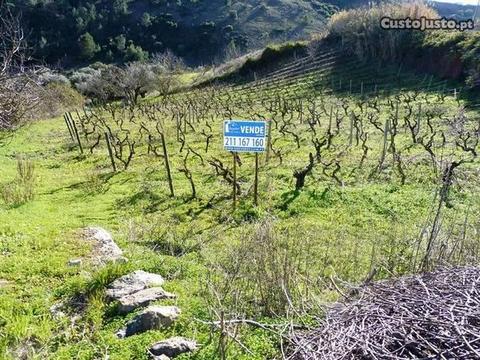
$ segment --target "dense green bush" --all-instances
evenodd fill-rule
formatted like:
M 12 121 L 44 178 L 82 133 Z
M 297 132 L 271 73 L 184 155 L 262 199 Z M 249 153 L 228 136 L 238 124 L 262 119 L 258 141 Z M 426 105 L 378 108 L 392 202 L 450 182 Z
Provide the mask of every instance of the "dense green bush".
M 237 50 L 241 53 L 262 47 L 268 43 L 280 39 L 304 37 L 313 30 L 322 26 L 334 7 L 330 4 L 325 5 L 319 0 L 288 0 L 266 1 L 261 4 L 256 0 L 236 1 L 214 0 L 127 0 L 105 1 L 91 0 L 71 1 L 29 0 L 5 0 L 13 9 L 22 13 L 22 17 L 35 58 L 41 59 L 50 64 L 59 64 L 69 67 L 85 65 L 92 61 L 102 61 L 108 63 L 143 60 L 150 55 L 169 49 L 186 60 L 189 64 L 197 66 L 223 60 L 227 47 L 233 42 Z M 307 14 L 309 21 L 304 21 Z
M 428 33 L 424 38 L 422 43 L 418 46 L 420 50 L 427 51 L 431 54 L 434 53 L 438 54 L 442 53 L 453 57 L 457 57 L 462 60 L 462 64 L 464 68 L 464 74 L 466 77 L 467 84 L 470 86 L 480 86 L 480 34 L 477 32 L 460 32 L 434 31 Z

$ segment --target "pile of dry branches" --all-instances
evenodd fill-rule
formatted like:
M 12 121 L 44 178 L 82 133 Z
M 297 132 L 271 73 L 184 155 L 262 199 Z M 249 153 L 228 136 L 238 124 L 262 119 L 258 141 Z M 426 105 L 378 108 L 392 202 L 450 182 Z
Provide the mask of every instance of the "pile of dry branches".
M 480 268 L 472 267 L 460 267 L 440 270 L 421 275 L 403 277 L 395 280 L 383 281 L 363 288 L 356 300 L 336 306 L 328 313 L 321 327 L 306 333 L 296 333 L 293 337 L 293 349 L 288 359 L 294 360 L 315 359 L 461 359 L 480 359 Z

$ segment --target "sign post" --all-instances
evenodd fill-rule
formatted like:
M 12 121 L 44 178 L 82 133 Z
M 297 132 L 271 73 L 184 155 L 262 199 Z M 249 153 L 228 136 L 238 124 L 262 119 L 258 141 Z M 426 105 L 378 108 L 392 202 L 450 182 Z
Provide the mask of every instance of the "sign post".
M 254 205 L 257 206 L 258 206 L 258 152 L 256 152 L 255 155 L 255 171 L 254 190 Z
M 234 152 L 232 153 L 233 157 L 233 211 L 237 210 L 236 209 L 237 188 L 237 184 L 236 165 L 236 153 Z
M 227 120 L 224 123 L 224 149 L 233 153 L 233 206 L 234 212 L 236 207 L 236 192 L 237 188 L 236 177 L 236 152 L 255 152 L 255 170 L 254 193 L 254 203 L 256 207 L 258 204 L 258 153 L 264 152 L 266 150 L 267 140 L 267 128 L 266 121 Z

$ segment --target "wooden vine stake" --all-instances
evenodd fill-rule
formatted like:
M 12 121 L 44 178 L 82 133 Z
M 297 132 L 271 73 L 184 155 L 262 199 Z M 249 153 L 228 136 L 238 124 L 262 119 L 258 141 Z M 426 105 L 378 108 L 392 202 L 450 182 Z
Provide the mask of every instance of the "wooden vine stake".
M 73 142 L 74 140 L 73 130 L 72 130 L 70 122 L 66 114 L 66 112 L 63 116 L 65 122 L 71 139 Z
M 160 133 L 162 144 L 163 152 L 165 161 L 165 165 L 167 174 L 171 198 L 175 196 L 174 192 L 172 176 L 171 175 L 171 171 L 170 167 L 168 154 L 164 134 L 162 133 L 164 132 Z
M 270 158 L 271 142 L 271 134 L 272 126 L 271 119 L 268 123 L 267 130 L 268 131 L 267 138 L 267 146 L 266 151 L 265 164 L 268 164 Z
M 117 171 L 115 162 L 109 137 L 107 132 L 104 133 L 106 142 L 109 155 L 111 161 L 112 169 L 113 167 L 113 172 L 115 172 Z
M 79 135 L 77 127 L 74 120 L 72 118 L 71 121 L 74 132 L 79 148 L 81 154 L 83 154 L 83 149 Z

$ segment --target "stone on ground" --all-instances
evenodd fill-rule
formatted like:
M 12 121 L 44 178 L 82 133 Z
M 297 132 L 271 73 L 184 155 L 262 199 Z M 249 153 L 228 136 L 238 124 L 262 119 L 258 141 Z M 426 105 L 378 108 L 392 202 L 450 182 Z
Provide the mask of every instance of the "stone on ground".
M 177 319 L 181 312 L 179 308 L 174 306 L 150 306 L 143 311 L 128 323 L 125 329 L 116 334 L 120 337 L 127 337 L 145 332 L 151 330 L 160 330 L 169 326 Z
M 104 229 L 99 227 L 90 227 L 83 230 L 85 240 L 93 243 L 94 250 L 93 251 L 93 262 L 97 264 L 103 264 L 111 262 L 121 261 L 123 252 L 118 246 L 113 239 L 111 234 Z
M 158 342 L 151 346 L 149 353 L 153 356 L 155 360 L 158 360 L 160 356 L 164 355 L 170 358 L 173 358 L 184 353 L 196 351 L 197 345 L 195 341 L 191 340 L 181 337 L 174 337 L 169 339 Z
M 7 280 L 1 279 L 0 280 L 0 288 L 4 288 L 12 284 L 11 283 L 11 282 Z
M 63 302 L 58 302 L 54 304 L 49 308 L 51 314 L 54 319 L 59 319 L 66 316 L 66 304 Z
M 170 360 L 171 358 L 165 355 L 161 355 L 159 356 L 155 356 L 154 355 L 153 360 Z
M 82 259 L 72 259 L 68 261 L 67 265 L 70 267 L 77 267 L 82 265 Z
M 119 304 L 118 311 L 123 314 L 128 313 L 138 308 L 148 306 L 151 302 L 163 299 L 170 299 L 175 298 L 175 295 L 167 292 L 162 288 L 158 287 L 154 287 L 141 290 L 132 294 L 127 295 L 122 297 L 118 300 Z
M 123 276 L 117 279 L 108 286 L 106 293 L 107 297 L 112 300 L 120 300 L 120 298 L 151 287 L 158 287 L 163 285 L 164 281 L 163 277 L 157 274 L 150 273 L 140 270 L 139 270 Z

